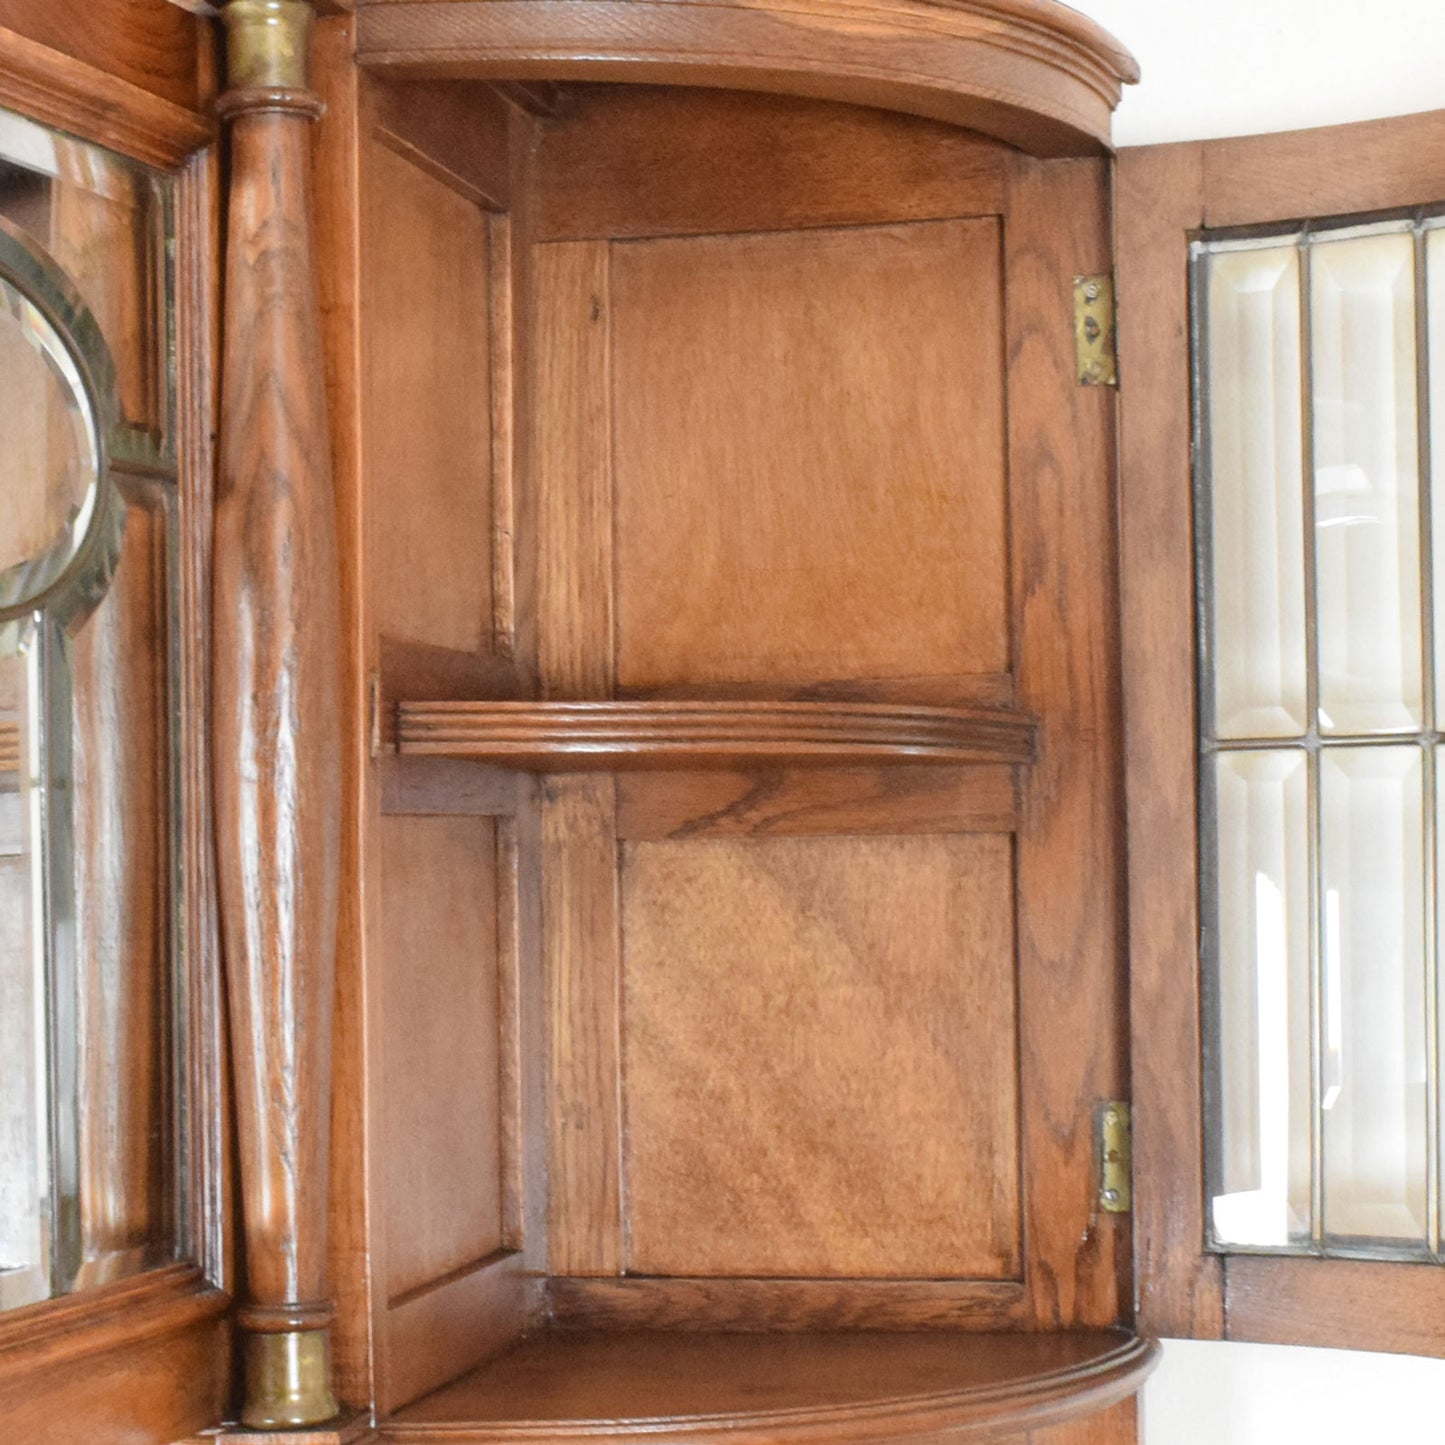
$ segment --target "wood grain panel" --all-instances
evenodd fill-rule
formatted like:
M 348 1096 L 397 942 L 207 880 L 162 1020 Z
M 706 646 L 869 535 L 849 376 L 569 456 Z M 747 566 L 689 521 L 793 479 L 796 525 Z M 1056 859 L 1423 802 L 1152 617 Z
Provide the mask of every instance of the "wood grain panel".
M 1224 1324 L 1220 1259 L 1202 1252 L 1205 1237 L 1198 922 L 1196 769 L 1189 313 L 1187 239 L 1202 217 L 1202 147 L 1190 145 L 1132 150 L 1121 155 L 1116 174 L 1120 342 L 1125 368 L 1121 398 L 1121 598 L 1129 877 L 1131 1052 L 1134 1094 L 1149 1104 L 1134 1113 L 1134 1239 L 1141 1327 L 1162 1334 L 1219 1338 Z
M 1412 116 L 1216 141 L 1198 147 L 1203 160 L 1203 223 L 1212 228 L 1416 206 L 1445 200 L 1445 109 Z M 1166 167 L 1168 154 L 1183 147 L 1141 148 L 1140 156 L 1158 150 Z M 1132 240 L 1121 228 L 1122 240 Z
M 1094 1102 L 1126 1092 L 1126 973 L 1122 944 L 1122 835 L 1120 825 L 1120 718 L 1113 492 L 1113 390 L 1077 385 L 1071 328 L 1073 277 L 1109 267 L 1106 173 L 1091 162 L 1020 163 L 1011 186 L 1006 241 L 1008 283 L 1010 494 L 1019 701 L 1043 722 L 1039 759 L 1022 790 L 1018 841 L 1020 1045 L 1028 1181 L 1026 1255 L 1036 1328 L 1100 1325 L 1118 1320 L 1130 1301 L 1128 1216 L 1098 1212 L 1093 1157 Z
M 473 653 L 492 651 L 492 532 L 489 308 L 489 236 L 486 216 L 473 202 L 375 139 L 366 148 L 366 215 L 362 317 L 368 415 L 368 468 L 379 503 L 371 537 L 372 579 L 379 629 L 387 635 Z
M 200 90 L 203 77 L 201 43 L 206 23 L 172 5 L 149 0 L 86 0 L 86 4 L 38 3 L 34 0 L 0 0 L 0 26 L 169 102 L 198 112 L 209 98 Z
M 619 683 L 632 688 L 748 679 L 791 686 L 823 679 L 1008 671 L 999 236 L 994 220 L 977 220 L 800 233 L 617 243 L 612 262 Z
M 618 861 L 613 825 L 615 802 L 610 777 L 559 777 L 546 780 L 542 816 L 542 916 L 550 1042 L 549 1261 L 551 1274 L 617 1274 L 622 1269 L 619 1080 Z
M 546 697 L 583 699 L 611 696 L 613 676 L 613 507 L 608 340 L 611 304 L 608 247 L 599 243 L 582 242 L 537 246 L 532 250 L 535 341 L 532 394 L 535 421 L 531 440 L 538 486 L 538 649 L 540 678 Z
M 619 86 L 568 89 L 566 109 L 541 130 L 537 161 L 537 223 L 539 239 L 614 238 L 772 230 L 990 214 L 1001 210 L 1009 150 L 974 133 L 920 119 L 795 98 L 720 91 Z
M 496 1251 L 503 1243 L 495 823 L 484 817 L 388 817 L 381 822 L 383 1067 L 385 1080 L 384 1150 L 385 1288 L 391 1299 Z
M 1102 1412 L 1031 1430 L 1028 1435 L 1028 1445 L 1136 1445 L 1138 1414 L 1137 1397 L 1131 1397 Z
M 1445 1357 L 1445 1334 L 1440 1327 L 1445 1315 L 1445 1271 L 1429 1264 L 1354 1260 L 1234 1256 L 1222 1260 L 1227 1304 L 1223 1337 L 1229 1339 Z
M 624 774 L 617 779 L 618 838 L 631 841 L 726 836 L 865 833 L 926 834 L 1011 831 L 1015 821 L 1014 769 L 1006 766 L 980 765 L 949 768 L 789 769 L 656 775 Z
M 1041 6 L 1037 0 L 989 0 L 988 4 L 938 6 L 911 0 L 865 4 L 850 0 L 811 0 L 805 11 L 769 0 L 746 3 L 699 3 L 695 0 L 416 0 L 407 4 L 375 4 L 361 7 L 358 52 L 366 65 L 437 77 L 653 82 L 806 95 L 930 116 L 991 135 L 1039 155 L 1097 155 L 1107 142 L 1109 114 L 1118 99 L 1120 84 L 1138 78 L 1135 63 L 1108 34 L 1064 5 Z
M 540 1299 L 539 1281 L 528 1277 L 521 1256 L 508 1255 L 472 1270 L 463 1270 L 395 1303 L 387 1315 L 388 1363 L 384 1396 L 377 1402 L 380 1412 L 396 1410 L 506 1349 L 526 1327 L 536 1321 Z
M 551 1278 L 546 1292 L 551 1318 L 563 1329 L 701 1331 L 768 1334 L 846 1330 L 984 1332 L 1021 1327 L 1026 1321 L 1026 1287 L 1018 1281 L 857 1279 L 835 1280 L 650 1277 L 628 1276 L 616 1279 Z
M 997 837 L 714 840 L 628 845 L 623 869 L 626 1156 L 630 1270 L 644 1274 L 1007 1278 L 1019 1269 L 1019 1229 L 1012 870 L 1009 840 Z

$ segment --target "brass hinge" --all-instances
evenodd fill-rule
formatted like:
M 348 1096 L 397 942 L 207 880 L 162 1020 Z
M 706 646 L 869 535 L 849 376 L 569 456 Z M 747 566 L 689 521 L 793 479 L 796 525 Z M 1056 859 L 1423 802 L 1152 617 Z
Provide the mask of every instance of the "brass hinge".
M 1101 1210 L 1108 1213 L 1129 1213 L 1132 1205 L 1132 1157 L 1130 1104 L 1120 1101 L 1110 1100 L 1100 1104 L 1096 1116 L 1096 1150 L 1099 1182 L 1098 1203 Z
M 1089 276 L 1076 276 L 1074 282 L 1074 317 L 1078 382 L 1088 386 L 1117 386 L 1116 329 L 1113 275 L 1101 274 Z

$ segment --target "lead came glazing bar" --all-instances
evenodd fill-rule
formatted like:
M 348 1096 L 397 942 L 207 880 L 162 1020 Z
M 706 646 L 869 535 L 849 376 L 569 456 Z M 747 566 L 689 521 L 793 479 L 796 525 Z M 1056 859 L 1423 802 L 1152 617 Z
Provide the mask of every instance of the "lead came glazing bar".
M 1211 627 L 1215 729 L 1218 738 L 1299 736 L 1307 724 L 1304 576 L 1303 572 L 1299 254 L 1293 243 L 1269 248 L 1223 252 L 1209 256 L 1206 385 L 1212 567 Z
M 1414 243 L 1410 232 L 1393 232 L 1311 245 L 1311 298 L 1315 529 L 1319 654 L 1319 728 L 1326 734 L 1413 732 L 1422 726 L 1422 703 L 1414 275 Z
M 1324 924 L 1322 937 L 1324 1224 L 1326 1238 L 1352 1237 L 1425 1247 L 1427 1235 L 1426 1065 L 1422 783 L 1421 748 L 1410 746 L 1330 748 L 1321 751 L 1321 878 Z

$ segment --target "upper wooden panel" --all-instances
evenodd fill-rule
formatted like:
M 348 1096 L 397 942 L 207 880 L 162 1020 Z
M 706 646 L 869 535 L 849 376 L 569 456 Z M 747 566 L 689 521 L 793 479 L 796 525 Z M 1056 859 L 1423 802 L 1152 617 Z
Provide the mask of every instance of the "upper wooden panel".
M 388 637 L 471 653 L 491 652 L 493 625 L 489 233 L 487 217 L 470 199 L 378 140 L 370 140 L 365 155 L 369 182 L 363 303 L 370 474 L 381 504 L 371 541 L 378 627 Z
M 1094 153 L 1107 146 L 1110 114 L 1123 84 L 1138 78 L 1133 61 L 1104 31 L 1054 0 L 873 0 L 767 0 L 723 4 L 697 0 L 375 0 L 359 16 L 358 57 L 363 64 L 414 74 L 484 78 L 540 78 L 685 84 L 805 95 L 903 111 L 960 124 L 1045 156 Z
M 750 682 L 789 688 L 842 679 L 890 679 L 1008 672 L 1000 227 L 990 218 L 836 230 L 615 243 L 611 263 L 617 574 L 617 681 L 624 691 Z

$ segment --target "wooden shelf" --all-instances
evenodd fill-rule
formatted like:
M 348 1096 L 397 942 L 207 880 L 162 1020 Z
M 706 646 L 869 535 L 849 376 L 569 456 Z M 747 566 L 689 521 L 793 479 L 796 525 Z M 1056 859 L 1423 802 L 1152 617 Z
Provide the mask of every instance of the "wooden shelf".
M 584 1440 L 647 1438 L 675 1445 L 843 1445 L 847 1442 L 956 1441 L 1044 1426 L 1106 1408 L 1136 1391 L 1155 1362 L 1158 1347 L 1118 1329 L 1056 1333 L 735 1335 L 641 1333 L 541 1335 L 398 1413 L 379 1427 L 379 1437 L 392 1445 L 425 1445 L 442 1440 L 493 1445 L 561 1445 Z
M 1033 760 L 1036 724 L 1028 715 L 1002 708 L 953 708 L 834 702 L 620 702 L 404 702 L 398 706 L 397 743 L 400 754 L 469 758 L 524 770 L 548 772 L 655 768 L 694 769 L 764 764 L 793 766 L 883 763 L 1025 763 Z

